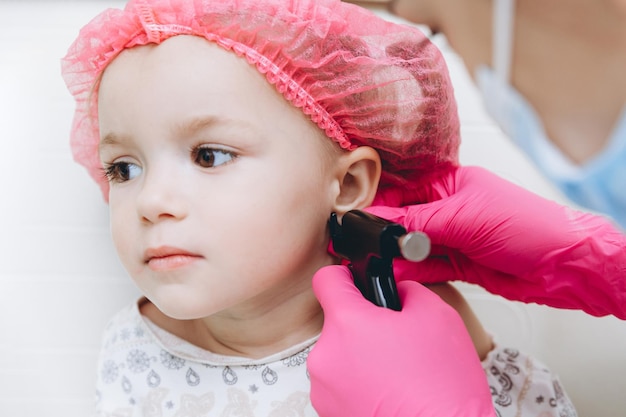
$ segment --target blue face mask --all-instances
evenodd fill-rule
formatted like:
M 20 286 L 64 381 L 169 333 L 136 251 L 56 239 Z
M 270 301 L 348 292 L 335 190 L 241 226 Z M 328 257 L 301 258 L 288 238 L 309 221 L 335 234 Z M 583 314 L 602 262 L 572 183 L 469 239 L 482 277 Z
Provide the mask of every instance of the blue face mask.
M 615 219 L 622 227 L 626 229 L 626 110 L 625 108 L 602 153 L 582 165 L 573 164 L 548 138 L 538 115 L 530 104 L 508 81 L 509 71 L 513 22 L 513 0 L 497 0 L 494 4 L 494 70 L 484 66 L 477 68 L 476 78 L 488 112 L 503 130 L 528 156 L 545 176 L 551 181 L 572 201 L 582 206 L 607 214 Z

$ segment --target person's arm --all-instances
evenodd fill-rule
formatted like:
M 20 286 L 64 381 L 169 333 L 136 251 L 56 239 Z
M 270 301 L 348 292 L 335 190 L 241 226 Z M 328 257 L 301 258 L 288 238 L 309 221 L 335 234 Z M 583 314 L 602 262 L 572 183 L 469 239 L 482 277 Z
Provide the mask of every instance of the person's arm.
M 414 198 L 428 203 L 386 208 L 384 198 L 366 210 L 385 219 L 402 224 L 409 231 L 421 230 L 430 237 L 433 247 L 431 258 L 418 264 L 402 261 L 393 263 L 396 279 L 429 282 L 460 280 L 481 285 L 489 291 L 513 300 L 543 304 L 558 308 L 579 309 L 596 316 L 611 315 L 626 320 L 626 235 L 608 218 L 574 210 L 541 197 L 478 167 L 461 167 L 450 171 Z
M 398 290 L 403 307 L 401 312 L 376 306 L 364 298 L 355 286 L 348 268 L 344 266 L 329 266 L 318 271 L 313 278 L 313 287 L 324 311 L 324 324 L 320 338 L 309 354 L 307 365 L 311 381 L 311 402 L 321 417 L 348 416 L 373 417 L 496 417 L 485 375 L 472 341 L 459 314 L 438 296 L 420 284 L 408 281 L 398 283 Z

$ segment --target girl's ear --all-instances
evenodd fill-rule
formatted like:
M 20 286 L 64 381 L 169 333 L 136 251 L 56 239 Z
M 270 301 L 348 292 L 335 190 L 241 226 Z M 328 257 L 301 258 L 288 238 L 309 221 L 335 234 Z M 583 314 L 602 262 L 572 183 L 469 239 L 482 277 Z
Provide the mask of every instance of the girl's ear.
M 360 209 L 369 206 L 375 197 L 381 174 L 381 160 L 379 155 L 375 149 L 367 146 L 361 146 L 352 151 L 346 153 L 342 156 L 340 164 L 341 168 L 339 182 L 339 192 L 335 197 L 334 211 L 341 215 L 353 209 Z

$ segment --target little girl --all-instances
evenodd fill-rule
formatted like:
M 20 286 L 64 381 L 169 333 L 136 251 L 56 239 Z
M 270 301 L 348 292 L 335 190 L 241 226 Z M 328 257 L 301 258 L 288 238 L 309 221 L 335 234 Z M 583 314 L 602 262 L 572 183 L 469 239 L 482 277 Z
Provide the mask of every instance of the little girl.
M 441 54 L 419 31 L 387 22 L 364 10 L 333 0 L 163 0 L 151 1 L 131 0 L 124 10 L 106 10 L 83 29 L 63 61 L 63 75 L 77 103 L 71 138 L 74 155 L 100 186 L 110 206 L 112 236 L 122 263 L 145 296 L 114 317 L 105 332 L 98 374 L 97 409 L 100 416 L 203 416 L 207 415 L 317 416 L 310 402 L 306 359 L 320 335 L 324 318 L 310 281 L 319 268 L 340 262 L 327 250 L 329 241 L 327 222 L 330 212 L 343 213 L 402 196 L 401 203 L 416 203 L 437 175 L 458 166 L 459 125 L 451 85 Z M 495 346 L 458 293 L 446 283 L 432 288 L 462 314 L 484 368 L 498 415 L 575 416 L 575 411 L 556 379 L 540 363 L 516 351 Z

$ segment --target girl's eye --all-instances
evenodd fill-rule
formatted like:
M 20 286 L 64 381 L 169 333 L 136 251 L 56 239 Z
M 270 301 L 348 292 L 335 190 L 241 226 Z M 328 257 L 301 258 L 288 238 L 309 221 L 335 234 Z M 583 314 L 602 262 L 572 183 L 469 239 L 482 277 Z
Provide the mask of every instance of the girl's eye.
M 209 168 L 216 167 L 221 165 L 232 161 L 236 156 L 234 153 L 221 149 L 200 146 L 193 150 L 192 155 L 195 163 L 204 168 Z
M 141 172 L 141 168 L 137 165 L 133 163 L 127 162 L 114 162 L 105 166 L 105 175 L 108 181 L 112 183 L 121 183 L 132 179 L 138 176 Z

